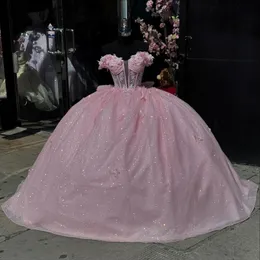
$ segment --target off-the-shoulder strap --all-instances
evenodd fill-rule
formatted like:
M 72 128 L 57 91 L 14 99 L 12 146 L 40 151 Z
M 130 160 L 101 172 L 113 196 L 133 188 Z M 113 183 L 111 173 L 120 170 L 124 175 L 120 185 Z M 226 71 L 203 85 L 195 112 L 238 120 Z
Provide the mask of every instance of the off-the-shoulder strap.
M 151 66 L 153 63 L 154 58 L 153 55 L 149 54 L 151 53 L 145 52 L 143 53 L 144 57 L 144 64 L 147 66 Z
M 142 58 L 143 60 L 143 64 L 146 66 L 151 66 L 153 63 L 154 57 L 148 52 L 145 51 L 141 51 L 136 54 L 136 55 Z
M 99 65 L 99 69 L 101 70 L 102 69 L 108 69 L 109 67 L 109 61 L 111 60 L 111 56 L 113 55 L 108 54 L 103 56 L 102 56 L 100 60 L 98 61 Z

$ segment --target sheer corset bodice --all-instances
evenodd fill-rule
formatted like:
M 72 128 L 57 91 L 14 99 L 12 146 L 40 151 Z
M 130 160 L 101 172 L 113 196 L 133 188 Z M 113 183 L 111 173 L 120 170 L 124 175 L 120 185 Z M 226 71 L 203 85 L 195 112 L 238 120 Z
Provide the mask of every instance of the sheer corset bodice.
M 136 72 L 128 68 L 128 61 L 124 61 L 123 68 L 123 70 L 118 74 L 113 74 L 111 73 L 114 83 L 115 88 L 116 87 L 127 88 L 133 88 L 137 86 L 140 86 L 142 82 L 143 72 L 144 71 Z
M 104 55 L 99 62 L 99 70 L 104 68 L 109 70 L 112 76 L 114 83 L 114 87 L 127 88 L 134 88 L 142 85 L 142 79 L 145 67 L 151 65 L 153 61 L 153 56 L 145 52 L 139 52 L 134 55 L 127 61 L 125 61 L 121 58 L 114 55 Z

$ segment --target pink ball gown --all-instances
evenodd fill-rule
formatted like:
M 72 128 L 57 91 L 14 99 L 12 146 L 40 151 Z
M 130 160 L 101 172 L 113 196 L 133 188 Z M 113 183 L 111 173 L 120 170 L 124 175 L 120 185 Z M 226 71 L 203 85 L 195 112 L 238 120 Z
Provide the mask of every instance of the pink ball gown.
M 141 82 L 144 68 L 152 64 L 153 57 L 145 52 L 139 52 L 126 61 L 113 55 L 106 55 L 100 61 L 100 68 L 110 69 L 114 82 L 114 86 L 100 86 L 97 91 L 74 106 L 61 121 L 47 142 L 24 182 L 17 191 L 2 207 L 6 215 L 15 223 L 30 228 L 70 237 L 118 242 L 171 242 L 181 240 L 223 228 L 243 221 L 250 217 L 255 205 L 258 186 L 251 182 L 240 179 L 207 126 L 195 111 L 183 101 L 170 94 L 152 87 L 147 89 Z

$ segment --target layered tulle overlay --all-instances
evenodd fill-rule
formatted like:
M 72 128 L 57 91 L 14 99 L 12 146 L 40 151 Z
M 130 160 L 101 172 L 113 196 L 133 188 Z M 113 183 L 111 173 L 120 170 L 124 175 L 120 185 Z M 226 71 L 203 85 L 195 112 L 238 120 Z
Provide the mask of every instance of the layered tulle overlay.
M 167 242 L 180 240 L 223 228 L 247 219 L 254 208 L 257 190 L 257 185 L 249 181 L 241 181 L 217 143 L 210 130 L 191 107 L 176 97 L 154 88 L 149 89 L 138 87 L 134 89 L 122 89 L 104 85 L 94 94 L 84 99 L 70 110 L 60 123 L 48 141 L 25 181 L 14 195 L 3 206 L 3 210 L 10 219 L 20 225 L 61 235 L 74 237 L 109 241 L 136 242 Z

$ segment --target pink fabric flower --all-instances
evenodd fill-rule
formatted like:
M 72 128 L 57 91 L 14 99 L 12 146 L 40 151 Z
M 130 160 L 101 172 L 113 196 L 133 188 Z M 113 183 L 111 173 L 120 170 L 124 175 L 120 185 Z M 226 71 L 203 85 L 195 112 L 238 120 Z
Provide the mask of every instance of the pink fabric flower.
M 138 53 L 132 56 L 129 61 L 129 65 L 130 69 L 137 72 L 142 70 L 144 66 L 150 66 L 153 62 L 153 56 L 147 52 L 138 52 Z
M 102 69 L 108 69 L 109 63 L 109 59 L 112 57 L 109 57 L 113 55 L 106 55 L 102 57 L 101 58 L 99 62 L 99 67 L 100 71 Z
M 110 70 L 112 74 L 118 74 L 122 71 L 123 67 L 123 62 L 122 58 L 120 58 L 114 55 L 109 54 L 102 57 L 99 62 L 99 69 L 108 69 Z
M 140 52 L 138 52 L 138 53 L 132 56 L 130 60 L 131 64 L 132 65 L 138 67 L 142 66 L 143 64 L 143 57 L 142 57 Z
M 141 54 L 143 58 L 144 64 L 146 66 L 151 66 L 153 63 L 154 57 L 150 54 L 146 52 L 142 52 Z
M 108 54 L 102 57 L 99 62 L 99 69 L 108 69 L 113 75 L 117 75 L 118 74 L 124 69 L 124 62 L 122 58 L 116 57 L 118 56 Z M 134 55 L 132 55 L 128 62 L 129 64 L 129 68 L 134 71 L 138 72 L 142 71 L 145 66 L 150 66 L 153 62 L 153 56 L 147 52 L 138 52 Z
M 140 53 L 138 53 L 134 55 L 130 58 L 129 63 L 129 69 L 136 72 L 137 73 L 142 70 L 144 66 L 143 62 L 143 58 L 140 55 Z

